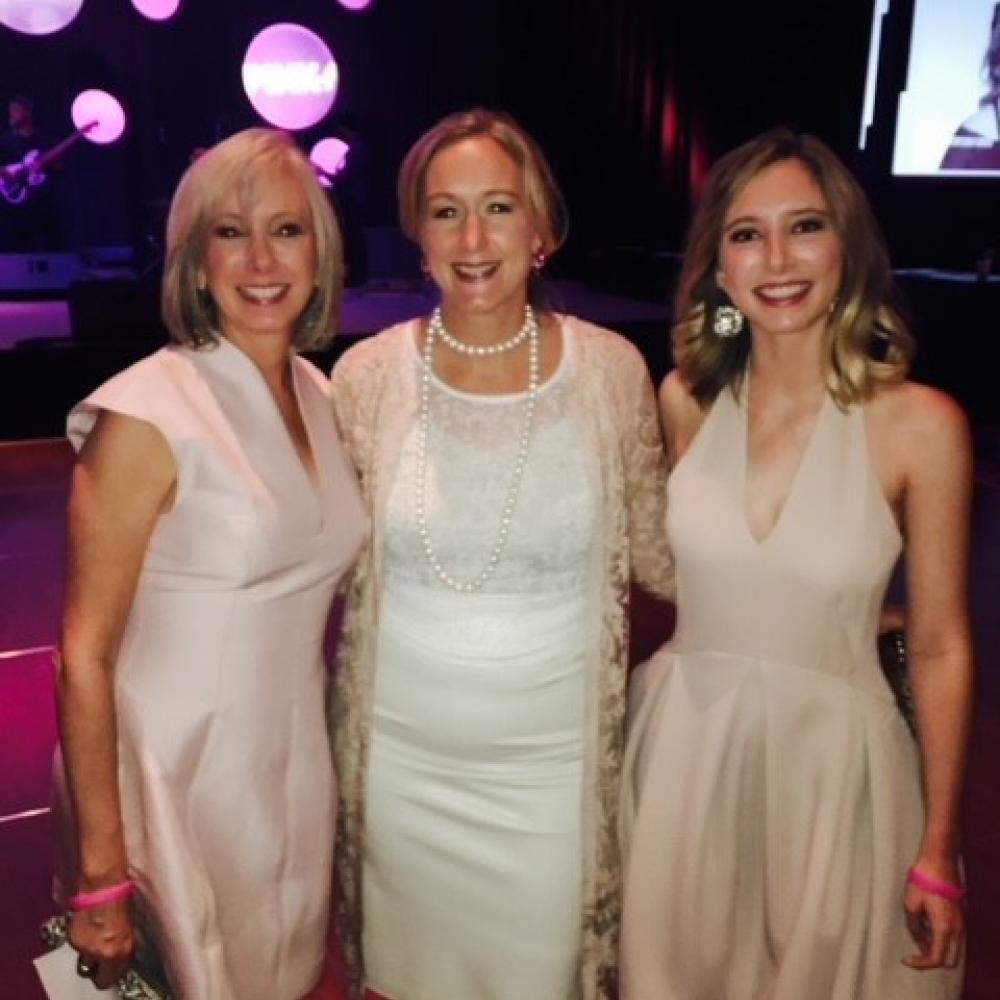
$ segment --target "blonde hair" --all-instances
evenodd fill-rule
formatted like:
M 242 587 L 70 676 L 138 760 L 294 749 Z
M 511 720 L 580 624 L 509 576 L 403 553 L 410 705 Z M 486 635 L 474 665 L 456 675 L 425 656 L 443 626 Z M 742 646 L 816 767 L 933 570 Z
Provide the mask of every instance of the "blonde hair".
M 340 303 L 344 269 L 341 234 L 332 209 L 309 162 L 288 134 L 272 129 L 252 128 L 229 137 L 196 159 L 182 177 L 173 198 L 167 222 L 166 256 L 161 299 L 162 316 L 174 340 L 197 348 L 216 343 L 221 335 L 217 311 L 211 297 L 198 288 L 198 275 L 204 264 L 205 246 L 211 219 L 226 195 L 235 188 L 246 188 L 260 172 L 288 167 L 300 184 L 308 205 L 317 250 L 316 289 L 294 328 L 293 345 L 299 350 L 320 349 L 331 340 Z
M 467 138 L 486 136 L 497 142 L 521 170 L 529 214 L 542 242 L 542 251 L 547 255 L 554 253 L 565 241 L 568 228 L 568 216 L 565 203 L 546 158 L 537 144 L 512 117 L 502 112 L 478 108 L 449 114 L 433 126 L 418 139 L 405 156 L 400 169 L 397 186 L 400 225 L 405 234 L 418 244 L 424 212 L 426 174 L 431 161 L 438 152 Z
M 792 159 L 802 162 L 822 191 L 829 207 L 832 225 L 840 241 L 843 259 L 841 287 L 829 313 L 825 377 L 830 396 L 842 407 L 867 399 L 879 385 L 898 382 L 905 378 L 915 345 L 904 319 L 883 237 L 860 185 L 830 149 L 816 137 L 780 128 L 766 132 L 723 156 L 711 170 L 690 228 L 675 301 L 674 358 L 690 389 L 702 405 L 708 405 L 725 386 L 735 387 L 743 376 L 751 349 L 748 323 L 737 337 L 719 338 L 712 328 L 715 310 L 729 301 L 716 282 L 724 217 L 735 199 L 753 177 L 775 163 Z

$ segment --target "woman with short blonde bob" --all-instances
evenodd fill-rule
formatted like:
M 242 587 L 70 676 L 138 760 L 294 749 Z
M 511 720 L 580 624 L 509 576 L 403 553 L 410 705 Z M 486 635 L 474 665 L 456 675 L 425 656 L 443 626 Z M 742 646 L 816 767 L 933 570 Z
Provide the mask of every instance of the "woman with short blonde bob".
M 671 642 L 636 673 L 631 692 L 624 807 L 626 861 L 622 962 L 623 1000 L 912 1000 L 947 1000 L 960 994 L 964 927 L 957 821 L 970 713 L 971 663 L 966 587 L 971 461 L 967 424 L 955 403 L 938 391 L 904 380 L 913 344 L 895 303 L 887 252 L 862 190 L 822 142 L 781 129 L 764 134 L 723 157 L 711 172 L 692 224 L 677 296 L 674 344 L 677 367 L 660 388 L 660 406 L 671 462 L 668 535 L 677 564 L 678 624 Z M 906 560 L 909 675 L 917 709 L 914 741 L 879 666 L 875 638 L 885 586 L 901 551 Z
M 297 352 L 322 349 L 330 343 L 340 306 L 344 275 L 344 266 L 341 233 L 326 194 L 316 180 L 315 171 L 287 133 L 259 127 L 241 132 L 198 157 L 180 181 L 173 198 L 167 224 L 167 250 L 161 296 L 164 321 L 175 343 L 196 347 L 217 344 L 222 335 L 217 305 L 205 288 L 203 261 L 215 211 L 236 193 L 237 201 L 244 205 L 253 197 L 254 182 L 263 172 L 280 171 L 300 189 L 315 246 L 315 273 L 310 298 L 292 325 L 292 345 Z
M 116 375 L 70 412 L 67 434 L 80 451 L 70 498 L 69 565 L 58 688 L 66 793 L 61 812 L 69 841 L 60 873 L 80 975 L 107 987 L 133 959 L 162 976 L 176 1000 L 301 1000 L 324 972 L 335 813 L 334 781 L 323 708 L 325 675 L 321 644 L 334 586 L 362 542 L 366 526 L 357 487 L 330 417 L 324 379 L 295 349 L 326 343 L 338 301 L 343 267 L 337 226 L 307 160 L 286 134 L 255 128 L 229 138 L 199 158 L 181 180 L 168 221 L 163 313 L 175 343 Z
M 536 274 L 565 238 L 565 211 L 547 163 L 532 139 L 503 113 L 476 110 L 448 116 L 421 137 L 404 160 L 399 179 L 400 218 L 405 231 L 419 243 L 441 301 L 431 316 L 398 325 L 349 350 L 333 369 L 332 386 L 337 420 L 362 482 L 374 531 L 349 588 L 332 715 L 341 804 L 337 855 L 340 929 L 352 981 L 393 1000 L 595 1000 L 614 997 L 620 894 L 616 821 L 622 748 L 629 578 L 664 592 L 672 581 L 662 532 L 665 464 L 649 373 L 635 349 L 612 332 L 542 307 Z

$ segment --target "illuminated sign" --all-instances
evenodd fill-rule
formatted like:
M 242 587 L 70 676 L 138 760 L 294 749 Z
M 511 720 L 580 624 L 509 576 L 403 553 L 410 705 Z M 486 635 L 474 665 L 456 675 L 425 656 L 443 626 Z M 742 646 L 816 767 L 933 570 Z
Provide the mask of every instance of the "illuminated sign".
M 126 119 L 122 106 L 112 95 L 102 90 L 91 89 L 82 92 L 74 99 L 71 109 L 71 117 L 77 129 L 86 129 L 85 137 L 90 141 L 99 144 L 107 144 L 116 141 L 124 131 Z
M 298 96 L 313 94 L 335 94 L 338 80 L 336 64 L 332 60 L 323 65 L 317 62 L 257 62 L 244 64 L 244 82 L 247 93 L 251 100 L 262 94 L 269 97 Z
M 73 21 L 82 7 L 83 0 L 0 0 L 0 22 L 15 31 L 35 35 L 47 35 L 61 30 Z
M 314 145 L 309 155 L 312 163 L 322 171 L 325 176 L 330 177 L 340 172 L 346 165 L 349 148 L 347 143 L 336 137 L 329 137 L 321 140 Z
M 166 20 L 175 14 L 179 6 L 180 0 L 131 0 L 133 7 L 141 14 L 150 20 L 161 21 Z
M 279 127 L 293 130 L 307 128 L 321 120 L 332 107 L 339 85 L 339 71 L 331 52 L 320 37 L 300 25 L 285 23 L 270 26 L 255 37 L 246 52 L 242 69 L 243 85 L 248 98 L 255 109 L 265 120 Z

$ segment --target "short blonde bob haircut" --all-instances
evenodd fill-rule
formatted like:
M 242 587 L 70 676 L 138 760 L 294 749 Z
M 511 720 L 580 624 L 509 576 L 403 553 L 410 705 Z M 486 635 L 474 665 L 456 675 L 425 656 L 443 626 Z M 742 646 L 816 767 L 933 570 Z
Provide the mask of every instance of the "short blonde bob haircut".
M 542 243 L 542 252 L 549 257 L 564 243 L 568 229 L 568 215 L 565 203 L 546 158 L 535 141 L 512 117 L 503 112 L 476 108 L 450 114 L 435 124 L 416 141 L 403 160 L 398 178 L 397 191 L 401 229 L 410 239 L 419 244 L 425 208 L 425 184 L 428 167 L 435 155 L 448 147 L 468 138 L 486 136 L 496 141 L 521 170 L 529 215 Z
M 265 171 L 287 169 L 299 181 L 307 202 L 316 243 L 317 259 L 314 294 L 294 327 L 293 344 L 299 350 L 320 349 L 331 340 L 339 307 L 344 271 L 341 235 L 332 209 L 309 162 L 288 134 L 275 130 L 254 127 L 231 136 L 201 155 L 185 172 L 174 195 L 167 220 L 166 255 L 161 300 L 162 316 L 175 341 L 197 348 L 216 344 L 221 336 L 218 313 L 211 296 L 198 288 L 198 276 L 204 265 L 205 247 L 213 217 L 226 196 L 235 189 L 245 198 L 252 198 L 253 181 Z
M 904 380 L 915 346 L 903 316 L 882 234 L 859 184 L 832 151 L 816 137 L 776 127 L 724 155 L 711 170 L 690 228 L 675 301 L 674 358 L 697 401 L 706 407 L 724 387 L 737 388 L 744 374 L 752 345 L 747 322 L 737 336 L 722 339 L 713 332 L 715 309 L 729 301 L 716 282 L 725 216 L 736 197 L 753 177 L 775 163 L 791 159 L 801 161 L 823 192 L 842 251 L 842 284 L 831 308 L 827 332 L 825 379 L 831 396 L 841 408 L 868 398 L 878 386 Z

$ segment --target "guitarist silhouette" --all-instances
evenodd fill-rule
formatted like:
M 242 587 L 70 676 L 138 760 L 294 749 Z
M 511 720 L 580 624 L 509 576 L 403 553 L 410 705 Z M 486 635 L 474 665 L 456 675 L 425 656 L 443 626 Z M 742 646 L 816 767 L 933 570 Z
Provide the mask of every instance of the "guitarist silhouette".
M 64 241 L 56 197 L 51 184 L 42 184 L 32 189 L 20 204 L 8 204 L 0 199 L 0 211 L 3 217 L 0 223 L 0 251 L 27 253 L 62 249 Z M 11 98 L 8 104 L 8 127 L 0 136 L 0 183 L 4 188 L 15 185 L 23 177 L 23 170 L 20 166 L 33 151 L 44 152 L 51 144 L 35 123 L 34 103 L 27 96 L 19 95 Z M 49 164 L 48 169 L 56 165 Z

